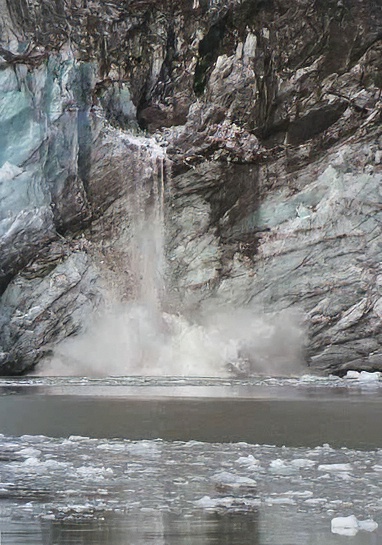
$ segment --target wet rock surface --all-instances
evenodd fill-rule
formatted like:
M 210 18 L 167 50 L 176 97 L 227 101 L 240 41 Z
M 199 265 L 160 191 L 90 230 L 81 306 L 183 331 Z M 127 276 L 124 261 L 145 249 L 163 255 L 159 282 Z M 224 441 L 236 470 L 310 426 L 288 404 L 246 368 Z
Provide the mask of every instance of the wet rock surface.
M 91 312 L 105 299 L 104 284 L 112 285 L 116 299 L 130 298 L 134 290 L 127 257 L 134 203 L 132 197 L 137 177 L 153 184 L 162 150 L 167 149 L 165 174 L 168 191 L 167 238 L 169 303 L 185 311 L 214 304 L 252 307 L 268 313 L 294 308 L 304 314 L 308 336 L 306 356 L 312 367 L 344 374 L 347 369 L 382 370 L 381 172 L 382 165 L 381 93 L 382 83 L 382 8 L 378 0 L 309 1 L 187 0 L 179 2 L 143 0 L 117 1 L 44 0 L 37 3 L 1 0 L 0 102 L 0 286 L 1 290 L 0 367 L 2 374 L 20 373 L 31 368 L 51 345 L 82 328 Z M 135 138 L 131 134 L 144 131 L 147 137 Z

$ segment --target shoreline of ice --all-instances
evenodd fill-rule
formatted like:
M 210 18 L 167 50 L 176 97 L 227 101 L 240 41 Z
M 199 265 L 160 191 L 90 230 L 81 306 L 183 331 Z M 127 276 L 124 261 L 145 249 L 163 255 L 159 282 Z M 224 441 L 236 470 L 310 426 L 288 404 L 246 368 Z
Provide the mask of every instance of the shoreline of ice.
M 343 378 L 332 375 L 327 376 L 308 374 L 284 377 L 278 376 L 266 376 L 262 375 L 239 378 L 235 377 L 161 376 L 109 376 L 101 377 L 65 376 L 36 376 L 0 377 L 0 387 L 24 386 L 22 387 L 39 386 L 98 386 L 171 387 L 175 386 L 212 387 L 221 386 L 232 387 L 236 386 L 271 387 L 289 387 L 302 389 L 307 388 L 323 388 L 356 389 L 363 390 L 368 387 L 377 388 L 382 387 L 381 372 L 349 371 Z

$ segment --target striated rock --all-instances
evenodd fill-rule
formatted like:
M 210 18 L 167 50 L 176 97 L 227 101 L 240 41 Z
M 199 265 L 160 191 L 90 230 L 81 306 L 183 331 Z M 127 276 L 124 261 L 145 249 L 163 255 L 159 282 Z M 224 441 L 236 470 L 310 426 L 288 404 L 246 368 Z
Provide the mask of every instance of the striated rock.
M 96 287 L 97 274 L 85 253 L 76 251 L 67 257 L 63 257 L 51 271 L 47 271 L 43 279 L 32 274 L 16 276 L 8 286 L 1 300 L 0 309 L 1 320 L 0 325 L 2 344 L 2 352 L 0 356 L 0 370 L 2 374 L 18 374 L 26 368 L 31 368 L 52 349 L 54 343 L 78 331 L 86 318 L 99 304 L 100 295 Z
M 90 311 L 111 295 L 104 292 L 106 283 L 117 300 L 131 297 L 136 287 L 129 260 L 137 187 L 155 188 L 161 173 L 166 178 L 166 233 L 168 262 L 168 305 L 186 313 L 211 306 L 248 306 L 268 315 L 292 308 L 303 312 L 309 336 L 305 352 L 312 368 L 345 374 L 348 369 L 382 370 L 381 190 L 382 164 L 381 95 L 382 83 L 382 6 L 378 0 L 313 1 L 261 0 L 162 0 L 98 1 L 62 0 L 33 2 L 0 0 L 0 320 L 0 373 L 20 373 L 33 367 L 53 344 L 82 328 Z

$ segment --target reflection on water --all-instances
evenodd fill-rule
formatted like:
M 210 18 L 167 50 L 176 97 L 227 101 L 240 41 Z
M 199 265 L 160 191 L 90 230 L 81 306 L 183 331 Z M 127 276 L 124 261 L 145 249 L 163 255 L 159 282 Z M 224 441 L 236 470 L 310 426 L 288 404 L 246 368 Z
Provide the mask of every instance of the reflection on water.
M 92 521 L 79 523 L 67 522 L 44 523 L 41 527 L 42 544 L 47 545 L 57 543 L 61 545 L 74 543 L 84 545 L 183 545 L 259 545 L 256 519 L 256 515 L 228 514 L 224 516 L 214 513 L 200 514 L 191 518 L 187 518 L 167 513 L 152 513 L 123 517 L 112 517 L 104 521 Z
M 368 533 L 358 534 L 348 542 L 349 538 L 331 534 L 321 521 L 312 520 L 309 525 L 301 513 L 291 517 L 277 507 L 274 512 L 261 514 L 257 513 L 246 514 L 240 513 L 198 513 L 188 518 L 177 515 L 165 513 L 136 514 L 128 516 L 106 516 L 104 520 L 97 519 L 81 521 L 48 521 L 8 522 L 1 524 L 1 545 L 293 545 L 360 545 L 379 545 L 381 537 L 378 533 Z
M 55 521 L 3 523 L 1 533 L 2 545 L 135 545 L 259 545 L 258 537 L 257 514 L 230 513 L 225 515 L 214 513 L 200 513 L 187 519 L 175 514 L 155 512 L 128 516 L 108 516 L 104 520 L 72 521 Z

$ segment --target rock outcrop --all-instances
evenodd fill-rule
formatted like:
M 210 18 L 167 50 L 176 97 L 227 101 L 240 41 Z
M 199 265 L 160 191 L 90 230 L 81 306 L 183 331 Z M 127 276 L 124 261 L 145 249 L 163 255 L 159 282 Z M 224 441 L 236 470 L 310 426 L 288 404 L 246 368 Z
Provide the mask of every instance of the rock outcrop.
M 160 168 L 165 170 L 167 203 L 168 304 L 185 311 L 214 304 L 252 307 L 268 314 L 296 307 L 304 314 L 308 335 L 305 357 L 314 369 L 340 373 L 349 369 L 382 370 L 382 130 L 381 126 L 382 58 L 382 7 L 379 0 L 179 0 L 54 0 L 0 0 L 0 291 L 0 374 L 17 374 L 31 369 L 57 342 L 80 331 L 111 291 L 118 300 L 131 297 L 135 287 L 129 266 L 130 225 L 136 203 L 133 198 L 135 182 L 153 184 Z

